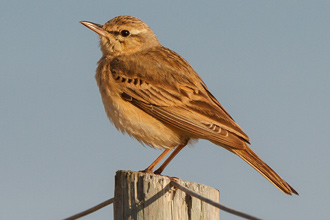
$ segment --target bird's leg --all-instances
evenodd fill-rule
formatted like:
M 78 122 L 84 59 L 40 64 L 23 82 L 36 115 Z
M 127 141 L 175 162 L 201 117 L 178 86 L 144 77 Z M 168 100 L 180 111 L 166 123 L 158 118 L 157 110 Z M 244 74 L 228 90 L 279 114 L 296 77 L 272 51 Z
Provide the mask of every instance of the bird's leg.
M 151 173 L 152 173 L 152 172 L 158 163 L 172 150 L 172 148 L 168 148 L 166 149 L 165 149 L 163 153 L 153 162 L 152 163 L 151 165 L 144 170 L 140 172 Z
M 185 144 L 181 145 L 179 145 L 172 153 L 165 161 L 154 173 L 157 174 L 161 174 L 162 172 L 165 168 L 178 153 L 187 145 Z

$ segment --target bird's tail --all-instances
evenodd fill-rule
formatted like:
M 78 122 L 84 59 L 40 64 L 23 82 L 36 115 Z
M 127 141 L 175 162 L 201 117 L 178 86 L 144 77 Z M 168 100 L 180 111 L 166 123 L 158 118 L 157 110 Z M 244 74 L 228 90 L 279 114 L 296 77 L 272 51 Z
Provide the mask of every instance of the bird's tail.
M 257 156 L 247 144 L 244 145 L 246 145 L 245 149 L 235 149 L 231 148 L 230 151 L 236 154 L 255 169 L 273 184 L 278 188 L 285 193 L 290 195 L 293 193 L 298 195 L 297 191 L 290 186 L 287 182 L 282 179 L 279 175 Z

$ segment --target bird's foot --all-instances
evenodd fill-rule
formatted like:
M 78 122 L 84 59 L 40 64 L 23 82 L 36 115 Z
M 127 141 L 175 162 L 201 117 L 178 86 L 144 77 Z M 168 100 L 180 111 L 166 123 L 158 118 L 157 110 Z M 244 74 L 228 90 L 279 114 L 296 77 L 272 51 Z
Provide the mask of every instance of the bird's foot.
M 148 169 L 141 170 L 137 172 L 139 172 L 151 174 L 153 174 L 152 170 L 147 168 Z
M 164 169 L 159 169 L 161 168 L 158 169 L 152 173 L 155 173 L 153 174 L 161 175 L 161 174 L 163 170 Z

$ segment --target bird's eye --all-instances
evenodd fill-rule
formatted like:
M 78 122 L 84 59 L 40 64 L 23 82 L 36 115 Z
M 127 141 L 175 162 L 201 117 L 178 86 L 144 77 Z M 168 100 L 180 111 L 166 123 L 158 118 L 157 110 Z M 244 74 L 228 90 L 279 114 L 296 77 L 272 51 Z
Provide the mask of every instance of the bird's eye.
M 130 35 L 130 32 L 127 30 L 123 30 L 119 33 L 124 37 L 126 37 Z

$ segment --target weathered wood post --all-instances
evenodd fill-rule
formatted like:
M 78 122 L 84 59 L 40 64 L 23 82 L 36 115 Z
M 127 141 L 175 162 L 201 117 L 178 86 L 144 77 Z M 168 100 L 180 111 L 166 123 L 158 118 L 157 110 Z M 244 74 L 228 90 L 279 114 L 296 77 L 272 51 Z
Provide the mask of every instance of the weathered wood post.
M 186 193 L 171 186 L 169 177 L 151 174 L 146 174 L 141 172 L 125 171 L 117 171 L 115 178 L 115 190 L 114 213 L 114 220 L 198 220 L 219 220 L 219 209 L 212 206 L 198 199 L 186 194 Z M 178 179 L 178 183 L 203 196 L 215 201 L 219 202 L 219 198 L 220 194 L 218 190 L 201 184 L 185 181 Z

